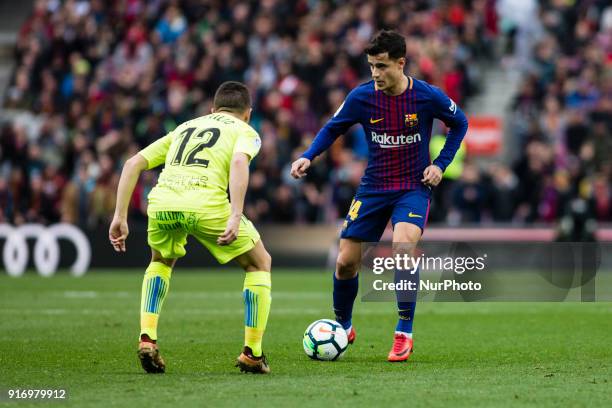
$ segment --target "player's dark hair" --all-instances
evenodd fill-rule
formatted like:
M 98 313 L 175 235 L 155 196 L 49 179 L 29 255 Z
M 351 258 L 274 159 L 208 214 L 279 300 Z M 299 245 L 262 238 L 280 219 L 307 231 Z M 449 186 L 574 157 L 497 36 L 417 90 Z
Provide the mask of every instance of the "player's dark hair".
M 228 81 L 221 84 L 214 95 L 213 106 L 216 111 L 223 110 L 239 113 L 245 112 L 247 110 L 251 107 L 251 99 L 249 91 L 245 84 L 235 81 Z
M 406 45 L 405 38 L 400 34 L 395 31 L 389 30 L 379 30 L 370 41 L 368 45 L 365 49 L 365 53 L 368 55 L 373 56 L 387 52 L 390 58 L 394 59 L 398 59 L 406 56 Z

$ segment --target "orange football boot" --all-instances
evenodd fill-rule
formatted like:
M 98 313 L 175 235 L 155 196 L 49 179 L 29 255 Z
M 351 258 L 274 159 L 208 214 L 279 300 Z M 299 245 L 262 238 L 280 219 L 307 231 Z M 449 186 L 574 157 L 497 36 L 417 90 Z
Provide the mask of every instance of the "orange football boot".
M 356 332 L 354 328 L 355 327 L 351 327 L 350 331 L 347 332 L 347 336 L 348 342 L 349 344 L 353 344 L 356 338 Z
M 388 355 L 388 361 L 393 362 L 399 362 L 408 360 L 408 359 L 412 353 L 413 347 L 413 339 L 405 335 L 400 333 L 396 333 L 394 337 L 394 342 L 391 350 Z

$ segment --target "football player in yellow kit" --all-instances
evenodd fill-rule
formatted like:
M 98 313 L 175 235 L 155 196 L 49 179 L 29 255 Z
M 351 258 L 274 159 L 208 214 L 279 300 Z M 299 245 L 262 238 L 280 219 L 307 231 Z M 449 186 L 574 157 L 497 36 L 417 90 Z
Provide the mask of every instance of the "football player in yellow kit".
M 185 255 L 185 246 L 188 234 L 194 237 L 223 265 L 234 258 L 246 272 L 243 291 L 245 310 L 245 344 L 236 364 L 242 371 L 265 373 L 270 371 L 261 346 L 271 304 L 271 258 L 262 243 L 259 234 L 251 222 L 242 214 L 249 176 L 249 163 L 258 153 L 262 142 L 258 134 L 248 123 L 251 112 L 251 99 L 247 86 L 238 82 L 230 81 L 222 84 L 215 93 L 211 114 L 185 122 L 132 157 L 125 163 L 119 183 L 115 213 L 109 231 L 109 238 L 116 252 L 125 251 L 128 232 L 127 216 L 130 199 L 141 172 L 165 164 L 157 184 L 148 195 L 148 243 L 152 251 L 152 258 L 144 276 L 141 299 L 141 327 L 138 354 L 143 368 L 150 373 L 164 373 L 166 364 L 160 355 L 157 343 L 158 318 L 169 289 L 171 273 L 177 259 Z

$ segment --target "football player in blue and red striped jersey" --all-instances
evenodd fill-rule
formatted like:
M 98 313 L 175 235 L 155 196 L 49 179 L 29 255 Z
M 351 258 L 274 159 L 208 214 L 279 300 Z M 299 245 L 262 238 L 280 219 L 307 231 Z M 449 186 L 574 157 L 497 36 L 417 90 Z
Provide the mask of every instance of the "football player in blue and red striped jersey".
M 352 309 L 358 290 L 358 271 L 361 260 L 361 242 L 379 242 L 389 219 L 392 223 L 394 248 L 398 244 L 406 244 L 411 254 L 420 239 L 427 220 L 431 198 L 431 189 L 440 183 L 444 170 L 451 162 L 467 131 L 468 122 L 462 110 L 439 88 L 405 74 L 406 54 L 405 37 L 393 31 L 383 30 L 375 35 L 365 50 L 371 71 L 372 80 L 353 89 L 334 115 L 318 133 L 309 149 L 292 165 L 291 174 L 297 179 L 305 175 L 312 161 L 353 125 L 359 123 L 364 127 L 369 149 L 368 165 L 343 226 L 334 278 L 333 302 L 336 319 L 346 330 L 351 344 L 355 339 L 355 330 L 352 326 Z M 394 342 L 388 357 L 388 361 L 406 361 L 413 350 L 412 329 L 417 298 L 405 299 L 398 298 L 398 321 L 394 336 Z M 432 162 L 428 151 L 434 117 L 442 120 L 450 130 L 440 155 Z M 411 271 L 412 276 L 418 276 L 418 271 Z

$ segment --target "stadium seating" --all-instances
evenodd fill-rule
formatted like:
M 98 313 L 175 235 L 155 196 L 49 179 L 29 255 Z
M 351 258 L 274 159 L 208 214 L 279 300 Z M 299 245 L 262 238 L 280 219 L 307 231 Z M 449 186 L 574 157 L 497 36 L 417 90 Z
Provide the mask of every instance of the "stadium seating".
M 4 99 L 5 110 L 31 112 L 25 121 L 18 114 L 3 120 L 0 136 L 0 222 L 69 222 L 92 227 L 107 223 L 112 211 L 119 171 L 126 158 L 188 118 L 208 113 L 216 85 L 231 79 L 247 82 L 254 96 L 253 126 L 263 135 L 263 149 L 253 164 L 246 214 L 257 223 L 323 223 L 345 215 L 364 168 L 366 153 L 361 131 L 356 127 L 330 150 L 302 183 L 288 178 L 289 163 L 309 144 L 319 128 L 341 103 L 346 92 L 370 75 L 361 50 L 379 27 L 394 27 L 408 37 L 408 73 L 439 86 L 469 112 L 469 99 L 481 86 L 473 68 L 484 61 L 495 61 L 496 45 L 505 39 L 504 62 L 520 58 L 523 51 L 535 56 L 531 65 L 521 67 L 525 74 L 512 106 L 512 137 L 521 153 L 515 164 L 503 160 L 483 167 L 467 153 L 463 175 L 447 184 L 430 221 L 456 224 L 488 222 L 553 223 L 569 210 L 573 196 L 587 199 L 594 220 L 612 220 L 611 192 L 610 39 L 611 12 L 596 4 L 568 6 L 545 2 L 542 13 L 535 16 L 541 30 L 531 33 L 506 10 L 495 11 L 493 1 L 475 0 L 433 9 L 424 1 L 388 1 L 380 8 L 375 1 L 319 2 L 265 2 L 210 6 L 187 2 L 64 2 L 40 0 L 20 31 L 15 51 L 15 71 Z M 151 171 L 140 181 L 133 199 L 133 218 L 145 219 L 146 196 L 157 178 Z

